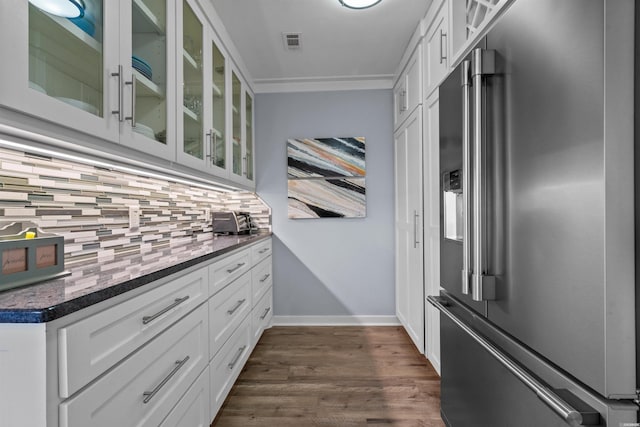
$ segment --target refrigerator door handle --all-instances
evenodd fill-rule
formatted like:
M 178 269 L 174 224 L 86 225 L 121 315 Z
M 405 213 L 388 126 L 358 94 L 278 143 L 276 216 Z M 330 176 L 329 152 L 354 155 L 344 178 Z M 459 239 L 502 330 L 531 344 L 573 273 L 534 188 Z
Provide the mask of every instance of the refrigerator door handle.
M 575 408 L 565 400 L 560 397 L 554 390 L 541 382 L 536 378 L 530 374 L 515 361 L 493 344 L 470 327 L 452 311 L 446 307 L 450 304 L 445 297 L 433 296 L 428 296 L 427 301 L 439 310 L 441 314 L 445 315 L 466 333 L 484 349 L 534 393 L 541 400 L 547 405 L 570 426 L 593 425 L 592 422 L 596 424 L 600 424 L 598 417 L 593 417 L 591 413 L 587 413 L 584 417 L 582 412 Z
M 472 52 L 471 73 L 473 92 L 473 148 L 474 152 L 473 163 L 473 234 L 472 299 L 476 301 L 491 300 L 495 299 L 495 277 L 483 274 L 487 271 L 485 256 L 486 231 L 485 226 L 485 202 L 486 198 L 485 191 L 484 175 L 486 164 L 486 154 L 483 148 L 485 135 L 483 111 L 483 76 L 495 73 L 495 51 L 477 48 Z
M 463 219 L 462 236 L 463 252 L 461 277 L 462 287 L 462 294 L 468 295 L 470 292 L 470 261 L 471 257 L 470 248 L 470 232 L 471 226 L 470 221 L 471 217 L 469 209 L 471 208 L 471 172 L 470 168 L 471 146 L 471 82 L 470 72 L 471 64 L 470 60 L 464 60 L 461 66 L 462 77 L 463 125 L 462 146 L 463 156 L 462 179 L 462 203 Z

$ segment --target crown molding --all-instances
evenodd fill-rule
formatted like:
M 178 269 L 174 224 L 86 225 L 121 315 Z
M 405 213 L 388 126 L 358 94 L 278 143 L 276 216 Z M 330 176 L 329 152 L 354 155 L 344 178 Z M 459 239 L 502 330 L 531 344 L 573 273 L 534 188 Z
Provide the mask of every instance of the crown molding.
M 254 89 L 256 93 L 281 93 L 304 92 L 340 91 L 363 90 L 392 89 L 393 85 L 393 74 L 387 75 L 351 76 L 325 77 L 284 78 L 268 79 L 258 79 L 254 80 Z

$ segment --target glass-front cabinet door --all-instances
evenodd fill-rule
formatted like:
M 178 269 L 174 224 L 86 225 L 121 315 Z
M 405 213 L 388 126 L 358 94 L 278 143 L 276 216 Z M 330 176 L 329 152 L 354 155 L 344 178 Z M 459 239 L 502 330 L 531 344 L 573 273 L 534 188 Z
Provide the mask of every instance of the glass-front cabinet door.
M 253 132 L 253 99 L 247 91 L 245 94 L 245 173 L 246 179 L 252 182 L 254 181 L 254 155 Z
M 205 164 L 206 159 L 205 144 L 205 129 L 203 109 L 204 105 L 205 72 L 203 59 L 204 33 L 204 18 L 197 6 L 188 0 L 182 0 L 182 19 L 179 23 L 181 37 L 179 38 L 181 46 L 178 50 L 181 52 L 178 67 L 179 71 L 178 98 L 182 100 L 181 110 L 183 114 L 178 114 L 179 129 L 178 138 L 178 161 L 200 170 Z
M 210 55 L 209 61 L 211 65 L 210 71 L 207 73 L 208 77 L 209 85 L 207 94 L 210 101 L 206 106 L 207 116 L 209 120 L 207 124 L 207 167 L 213 169 L 212 172 L 219 176 L 227 177 L 227 171 L 226 126 L 227 115 L 226 112 L 226 95 L 227 91 L 226 64 L 226 59 L 215 40 L 211 40 L 208 44 Z
M 122 143 L 157 156 L 172 159 L 175 154 L 175 66 L 175 0 L 122 0 L 121 8 L 122 18 L 121 23 L 130 23 L 129 31 L 121 31 L 121 58 L 120 63 L 125 65 L 121 82 L 122 86 L 120 96 L 124 96 L 121 115 Z
M 242 85 L 240 80 L 235 71 L 232 71 L 231 76 L 232 95 L 231 112 L 232 134 L 231 143 L 232 165 L 232 178 L 239 180 L 243 175 L 242 129 L 241 116 Z
M 252 96 L 246 89 L 247 85 L 239 76 L 234 69 L 231 73 L 232 102 L 231 109 L 232 115 L 231 119 L 232 127 L 231 149 L 232 159 L 232 165 L 230 179 L 245 186 L 254 187 L 254 146 L 253 142 L 254 138 L 253 127 L 253 100 Z
M 9 108 L 106 139 L 115 141 L 119 139 L 118 118 L 111 113 L 119 108 L 116 85 L 110 85 L 112 66 L 118 63 L 119 42 L 118 25 L 107 25 L 118 20 L 119 3 L 103 0 L 86 0 L 64 11 L 49 8 L 47 2 L 30 2 L 26 0 L 0 1 L 0 50 L 4 58 L 1 65 L 0 94 L 0 104 Z M 68 2 L 71 6 L 77 2 Z

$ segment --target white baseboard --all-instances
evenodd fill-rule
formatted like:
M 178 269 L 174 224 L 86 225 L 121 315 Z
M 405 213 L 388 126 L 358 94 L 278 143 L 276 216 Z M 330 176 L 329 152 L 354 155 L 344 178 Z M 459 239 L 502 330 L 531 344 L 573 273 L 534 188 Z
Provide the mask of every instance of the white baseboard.
M 342 316 L 273 316 L 273 326 L 397 326 L 401 324 L 395 315 L 381 316 L 351 316 L 346 315 Z

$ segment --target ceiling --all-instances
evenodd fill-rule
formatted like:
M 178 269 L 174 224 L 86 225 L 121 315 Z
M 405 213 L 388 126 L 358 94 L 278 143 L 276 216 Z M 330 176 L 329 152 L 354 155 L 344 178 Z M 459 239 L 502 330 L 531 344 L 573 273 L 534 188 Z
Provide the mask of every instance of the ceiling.
M 342 6 L 338 0 L 210 0 L 223 22 L 256 85 L 281 83 L 391 79 L 419 22 L 424 16 L 432 0 L 383 0 L 373 8 L 364 10 L 353 10 Z M 301 48 L 294 50 L 284 49 L 283 33 L 301 33 Z

